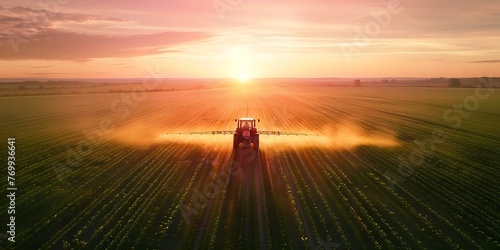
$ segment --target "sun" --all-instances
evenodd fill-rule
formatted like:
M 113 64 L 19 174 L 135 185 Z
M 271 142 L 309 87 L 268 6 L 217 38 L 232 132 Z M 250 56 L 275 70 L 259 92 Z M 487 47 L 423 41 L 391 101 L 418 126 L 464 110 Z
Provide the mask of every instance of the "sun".
M 237 75 L 236 80 L 241 84 L 245 84 L 250 82 L 251 78 L 249 75 L 250 74 L 245 73 L 241 73 Z
M 246 44 L 240 44 L 238 45 L 234 45 L 227 48 L 225 57 L 228 63 L 228 72 L 237 83 L 242 84 L 246 84 L 251 82 L 254 71 L 253 64 L 254 66 L 254 54 L 252 51 L 250 46 Z

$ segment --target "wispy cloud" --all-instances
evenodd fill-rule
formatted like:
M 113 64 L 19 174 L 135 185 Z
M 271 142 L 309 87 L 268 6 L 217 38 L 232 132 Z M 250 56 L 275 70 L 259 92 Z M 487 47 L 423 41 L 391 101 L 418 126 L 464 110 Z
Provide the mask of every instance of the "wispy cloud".
M 469 63 L 500 63 L 500 60 L 480 60 L 478 61 L 472 61 Z
M 41 66 L 29 66 L 29 68 L 38 69 L 49 68 L 54 67 L 49 65 L 48 65 L 45 65 Z
M 3 37 L 17 33 L 21 33 L 21 35 L 28 36 L 32 33 L 36 33 L 37 31 L 51 28 L 55 28 L 57 24 L 70 22 L 77 23 L 100 22 L 115 22 L 119 23 L 126 22 L 130 20 L 116 17 L 110 17 L 101 15 L 64 12 L 58 12 L 42 9 L 34 9 L 26 7 L 17 6 L 17 7 L 8 8 L 0 6 L 0 29 L 1 27 L 0 36 Z
M 208 34 L 192 32 L 166 32 L 154 34 L 146 34 L 126 36 L 112 36 L 76 33 L 50 29 L 46 29 L 29 37 L 33 41 L 22 45 L 17 54 L 12 48 L 7 37 L 0 38 L 0 60 L 18 60 L 22 59 L 45 60 L 60 60 L 87 61 L 94 58 L 125 57 L 131 57 L 148 55 L 153 54 L 162 54 L 170 51 L 166 49 L 170 46 L 187 42 L 199 40 L 207 37 Z
M 95 58 L 122 57 L 131 57 L 174 52 L 166 49 L 170 46 L 205 38 L 207 34 L 199 32 L 165 32 L 149 34 L 126 35 L 109 35 L 89 32 L 81 33 L 56 28 L 58 23 L 84 23 L 96 21 L 117 22 L 127 22 L 126 19 L 101 15 L 59 12 L 54 12 L 23 7 L 9 8 L 0 7 L 0 60 L 18 60 L 22 59 L 43 60 L 62 60 L 85 61 Z M 11 42 L 19 38 L 21 48 L 14 49 Z

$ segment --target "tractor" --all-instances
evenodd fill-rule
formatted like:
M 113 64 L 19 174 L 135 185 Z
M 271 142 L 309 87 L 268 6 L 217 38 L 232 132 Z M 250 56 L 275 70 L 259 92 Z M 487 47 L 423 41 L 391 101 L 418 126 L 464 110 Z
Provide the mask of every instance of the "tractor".
M 255 150 L 259 150 L 259 135 L 274 135 L 281 136 L 279 135 L 288 136 L 319 136 L 315 134 L 300 133 L 296 132 L 278 131 L 261 131 L 257 133 L 256 122 L 260 122 L 260 119 L 250 118 L 240 118 L 235 120 L 237 123 L 236 131 L 230 130 L 201 131 L 197 132 L 181 133 L 175 133 L 180 135 L 183 134 L 187 134 L 191 135 L 196 134 L 205 135 L 203 134 L 222 135 L 228 135 L 233 134 L 233 149 L 238 149 L 241 142 L 242 147 L 250 148 L 252 143 Z
M 236 131 L 234 132 L 233 145 L 233 149 L 238 149 L 240 142 L 242 145 L 242 147 L 249 147 L 253 143 L 255 150 L 259 150 L 259 134 L 256 127 L 256 122 L 260 122 L 260 119 L 248 118 L 240 118 L 235 120 L 237 123 Z

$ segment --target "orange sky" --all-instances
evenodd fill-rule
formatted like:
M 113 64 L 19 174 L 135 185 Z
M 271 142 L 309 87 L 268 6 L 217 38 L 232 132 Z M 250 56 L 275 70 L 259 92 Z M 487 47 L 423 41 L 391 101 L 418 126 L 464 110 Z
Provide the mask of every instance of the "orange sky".
M 149 68 L 158 68 L 168 77 L 382 77 L 386 76 L 413 77 L 468 77 L 500 75 L 500 2 L 496 0 L 467 1 L 463 0 L 385 0 L 373 1 L 307 0 L 159 0 L 129 1 L 67 0 L 23 1 L 6 0 L 0 4 L 0 78 L 62 78 L 143 77 Z

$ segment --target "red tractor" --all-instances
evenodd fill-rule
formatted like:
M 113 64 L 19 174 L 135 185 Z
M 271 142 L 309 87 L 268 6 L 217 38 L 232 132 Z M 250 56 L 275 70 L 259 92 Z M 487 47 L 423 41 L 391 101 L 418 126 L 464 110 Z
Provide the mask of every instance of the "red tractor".
M 237 123 L 236 131 L 234 132 L 233 145 L 233 149 L 237 149 L 242 142 L 242 147 L 249 147 L 253 143 L 255 151 L 259 149 L 259 133 L 257 132 L 256 123 L 257 121 L 260 122 L 260 119 L 248 118 L 240 118 L 235 120 Z
M 259 150 L 259 135 L 274 135 L 281 136 L 279 135 L 288 136 L 319 136 L 315 134 L 297 133 L 298 132 L 275 131 L 261 131 L 257 133 L 256 122 L 260 122 L 260 119 L 250 118 L 239 118 L 234 121 L 238 123 L 236 130 L 237 131 L 229 130 L 204 131 L 185 133 L 178 133 L 179 135 L 184 134 L 190 134 L 188 135 L 199 134 L 226 135 L 233 134 L 233 149 L 237 149 L 242 142 L 242 147 L 249 147 L 253 144 L 255 150 Z

